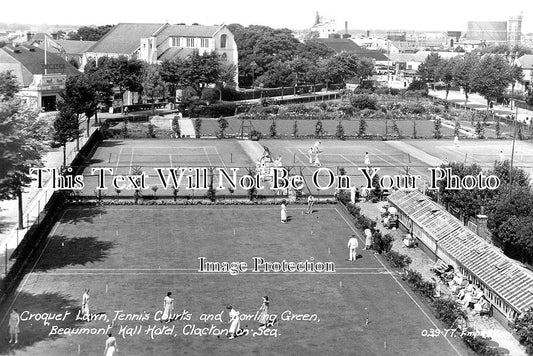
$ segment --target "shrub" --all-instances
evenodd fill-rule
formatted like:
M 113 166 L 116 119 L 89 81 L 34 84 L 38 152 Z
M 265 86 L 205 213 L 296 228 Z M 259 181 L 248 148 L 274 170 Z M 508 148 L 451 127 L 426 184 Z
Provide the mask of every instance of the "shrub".
M 325 130 L 323 129 L 323 125 L 321 120 L 319 120 L 316 122 L 315 129 L 315 138 L 320 138 L 325 134 Z
M 467 317 L 466 313 L 458 302 L 452 299 L 447 299 L 441 298 L 434 301 L 433 305 L 435 313 L 435 316 L 445 324 L 447 328 L 449 328 L 456 323 L 458 319 L 462 319 L 467 320 Z
M 226 129 L 229 125 L 228 121 L 222 116 L 221 115 L 217 121 L 219 127 L 220 133 L 221 138 L 224 138 Z
M 484 133 L 484 128 L 483 124 L 479 121 L 477 121 L 475 128 L 475 132 L 480 140 L 485 138 Z
M 362 136 L 366 135 L 366 130 L 368 125 L 367 124 L 364 118 L 361 118 L 359 123 L 359 127 L 358 136 L 362 137 Z
M 377 110 L 378 106 L 376 97 L 374 95 L 364 94 L 355 94 L 350 97 L 350 104 L 355 108 L 362 110 L 362 109 L 366 109 Z
M 189 113 L 190 117 L 209 117 L 213 118 L 223 116 L 231 116 L 235 115 L 236 110 L 238 106 L 234 103 L 228 103 L 222 102 L 209 105 L 205 105 L 197 103 L 192 105 L 189 109 Z
M 516 319 L 512 325 L 513 329 L 517 332 L 519 342 L 526 347 L 527 354 L 532 356 L 533 352 L 533 309 L 529 308 L 521 315 Z
M 153 124 L 149 123 L 147 127 L 147 136 L 150 138 L 154 138 L 156 137 L 155 130 L 155 126 Z
M 418 91 L 416 90 L 428 91 L 428 87 L 426 83 L 424 81 L 418 80 L 413 80 L 409 85 L 407 89 L 409 91 Z
M 499 356 L 504 355 L 502 352 L 489 346 L 483 337 L 479 336 L 474 336 L 466 334 L 467 335 L 462 335 L 463 342 L 471 349 L 475 352 L 476 355 L 485 356 Z
M 181 137 L 181 132 L 179 122 L 179 118 L 176 116 L 175 116 L 172 121 L 172 130 L 177 138 Z
M 197 139 L 198 138 L 201 136 L 201 132 L 202 120 L 201 118 L 196 118 L 194 122 L 194 127 Z
M 274 120 L 272 120 L 272 122 L 270 126 L 270 137 L 274 137 L 277 136 L 276 121 Z
M 454 136 L 455 136 L 459 137 L 460 133 L 461 125 L 459 121 L 457 120 L 455 123 L 454 132 Z
M 263 136 L 261 132 L 256 130 L 252 130 L 250 133 L 250 137 L 257 137 L 257 139 L 261 139 Z
M 201 99 L 211 103 L 215 102 L 219 100 L 219 94 L 218 90 L 211 88 L 206 88 L 202 91 L 201 98 Z
M 342 140 L 346 139 L 345 138 L 345 135 L 344 128 L 342 124 L 342 121 L 339 121 L 337 126 L 336 127 L 336 137 Z
M 126 119 L 126 122 L 125 120 L 121 129 L 121 134 L 124 139 L 127 138 L 128 138 L 129 134 L 128 133 L 128 122 Z
M 392 268 L 406 268 L 411 264 L 412 260 L 409 256 L 405 255 L 402 254 L 392 250 L 390 251 L 385 253 L 384 256 L 388 261 Z
M 400 131 L 398 126 L 396 120 L 392 120 L 392 131 L 395 136 L 401 137 L 401 131 Z
M 433 135 L 434 138 L 438 139 L 442 138 L 442 134 L 441 129 L 442 125 L 441 120 L 440 118 L 436 118 L 434 122 L 434 126 Z

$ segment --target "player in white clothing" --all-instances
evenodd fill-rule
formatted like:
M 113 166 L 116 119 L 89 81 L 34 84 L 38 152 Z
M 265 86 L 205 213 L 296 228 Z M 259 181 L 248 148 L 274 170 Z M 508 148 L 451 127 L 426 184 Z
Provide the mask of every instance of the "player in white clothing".
M 348 244 L 349 252 L 349 256 L 348 260 L 351 261 L 355 261 L 357 257 L 357 255 L 358 241 L 355 234 L 354 233 L 350 239 L 349 238 Z
M 233 308 L 232 306 L 228 306 L 227 309 L 229 309 L 230 324 L 229 333 L 230 337 L 228 338 L 231 339 L 235 338 L 236 334 L 240 329 L 240 313 Z
M 90 316 L 89 301 L 90 298 L 89 293 L 89 289 L 85 289 L 84 293 L 82 296 L 82 302 L 81 313 L 84 319 L 85 317 L 88 322 L 90 320 Z
M 161 318 L 161 322 L 166 321 L 168 324 L 168 322 L 172 321 L 173 302 L 173 298 L 171 297 L 172 293 L 168 292 L 166 297 L 164 299 L 164 306 L 163 313 Z

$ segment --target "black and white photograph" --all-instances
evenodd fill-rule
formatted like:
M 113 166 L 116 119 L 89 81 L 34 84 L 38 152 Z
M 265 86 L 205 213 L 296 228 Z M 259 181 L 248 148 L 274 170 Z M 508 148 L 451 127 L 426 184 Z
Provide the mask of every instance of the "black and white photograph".
M 525 0 L 489 1 L 279 1 L 258 2 L 205 0 L 199 3 L 163 0 L 118 2 L 98 0 L 83 3 L 29 0 L 22 3 L 7 1 L 0 5 L 0 355 L 33 356 L 277 355 L 282 356 L 533 356 L 533 6 Z

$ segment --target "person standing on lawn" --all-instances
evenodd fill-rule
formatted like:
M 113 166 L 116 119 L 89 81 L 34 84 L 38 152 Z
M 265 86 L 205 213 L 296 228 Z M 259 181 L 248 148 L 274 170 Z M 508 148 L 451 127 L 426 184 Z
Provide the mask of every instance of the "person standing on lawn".
M 349 252 L 349 256 L 348 261 L 356 261 L 357 257 L 358 240 L 357 239 L 355 234 L 353 234 L 349 240 L 348 243 Z
M 9 317 L 9 332 L 10 338 L 9 342 L 11 345 L 12 341 L 14 344 L 18 343 L 18 335 L 20 331 L 19 327 L 20 321 L 20 316 L 16 309 L 14 308 L 11 313 Z

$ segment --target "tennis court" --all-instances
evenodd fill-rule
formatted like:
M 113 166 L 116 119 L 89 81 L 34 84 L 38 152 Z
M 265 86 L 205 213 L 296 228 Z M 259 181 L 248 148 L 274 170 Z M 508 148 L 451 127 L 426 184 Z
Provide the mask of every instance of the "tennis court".
M 157 196 L 172 196 L 172 187 L 164 189 L 154 168 L 192 168 L 196 167 L 239 168 L 238 178 L 254 168 L 265 147 L 269 148 L 273 159 L 280 159 L 283 167 L 288 168 L 290 174 L 304 176 L 305 192 L 311 191 L 314 195 L 325 196 L 333 196 L 335 184 L 331 189 L 318 189 L 312 178 L 318 167 L 314 166 L 314 154 L 310 164 L 308 151 L 314 144 L 316 140 L 263 140 L 252 144 L 254 149 L 251 153 L 248 146 L 241 144 L 246 141 L 230 140 L 129 140 L 121 141 L 110 140 L 102 143 L 91 158 L 87 159 L 84 172 L 85 188 L 84 195 L 94 195 L 94 190 L 98 184 L 97 176 L 91 174 L 91 168 L 113 168 L 113 174 L 127 175 L 140 169 L 148 174 L 146 182 L 149 187 L 158 186 Z M 377 175 L 420 175 L 423 179 L 427 179 L 429 165 L 402 151 L 384 142 L 363 140 L 349 141 L 323 140 L 320 149 L 319 159 L 322 167 L 331 169 L 334 175 L 341 174 L 341 167 L 351 180 L 351 185 L 360 186 L 367 183 L 360 168 L 368 167 L 364 164 L 365 152 L 369 152 L 371 167 L 379 169 Z M 318 175 L 318 181 L 322 187 L 326 186 L 329 180 L 327 172 L 323 171 Z M 191 189 L 181 189 L 188 183 L 184 178 L 178 196 L 191 196 Z M 238 186 L 234 193 L 238 195 L 246 195 L 246 191 Z M 133 190 L 120 192 L 122 196 L 133 196 Z M 219 174 L 214 170 L 214 184 L 218 186 Z M 258 193 L 268 195 L 275 193 L 267 188 Z M 117 194 L 111 189 L 106 194 L 111 195 Z M 197 196 L 203 195 L 202 191 L 196 191 Z M 222 184 L 227 187 L 227 181 Z
M 347 262 L 347 240 L 354 230 L 336 205 L 317 205 L 313 215 L 302 214 L 303 206 L 289 206 L 289 224 L 279 224 L 279 208 L 266 206 L 196 207 L 87 207 L 66 210 L 50 235 L 45 247 L 8 305 L 16 307 L 21 315 L 71 312 L 63 321 L 22 321 L 19 342 L 14 351 L 3 344 L 0 353 L 15 351 L 15 355 L 94 355 L 102 352 L 106 337 L 99 332 L 110 330 L 116 335 L 120 353 L 128 355 L 218 354 L 321 355 L 409 355 L 421 353 L 436 355 L 467 355 L 457 338 L 430 338 L 421 336 L 423 331 L 439 325 L 423 305 L 371 251 L 358 251 L 360 258 L 355 262 Z M 258 321 L 242 320 L 241 327 L 249 333 L 229 341 L 223 333 L 229 327 L 226 306 L 231 304 L 245 316 L 254 316 L 265 294 L 271 301 L 269 312 L 279 318 L 266 335 L 258 335 Z M 335 272 L 311 273 L 252 272 L 253 257 L 260 257 L 267 261 L 310 261 L 335 263 Z M 211 261 L 245 261 L 251 269 L 235 276 L 226 273 L 203 273 L 198 271 L 200 255 Z M 176 320 L 170 323 L 159 323 L 156 312 L 162 309 L 163 298 L 169 290 L 173 293 L 175 314 L 190 315 L 190 320 Z M 91 321 L 75 320 L 85 288 L 90 288 Z M 199 328 L 218 329 L 223 334 L 218 338 L 216 332 L 202 336 L 189 334 Z M 49 335 L 58 328 L 69 328 L 70 335 Z M 222 320 L 201 320 L 202 314 L 215 316 L 221 314 Z M 294 315 L 308 315 L 308 320 L 288 320 Z M 133 315 L 148 315 L 146 320 L 132 320 Z M 74 335 L 80 330 L 93 330 L 93 334 Z M 5 318 L 0 327 L 7 327 Z

